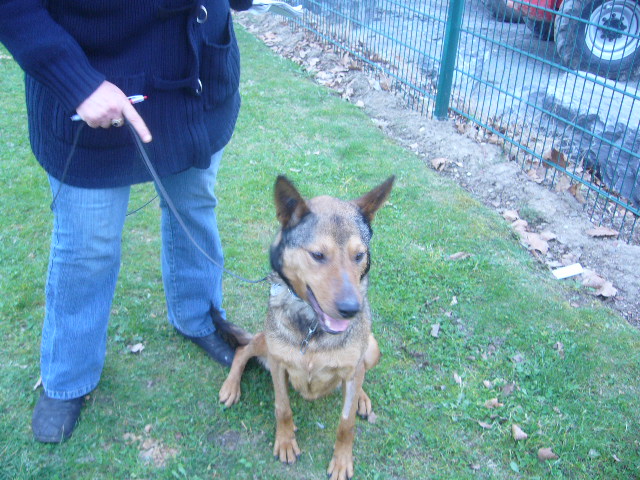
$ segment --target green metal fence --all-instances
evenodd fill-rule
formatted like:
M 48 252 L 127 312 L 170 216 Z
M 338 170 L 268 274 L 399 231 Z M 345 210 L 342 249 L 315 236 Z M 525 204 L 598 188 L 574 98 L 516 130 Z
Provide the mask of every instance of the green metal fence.
M 345 50 L 371 68 L 394 80 L 394 89 L 403 94 L 411 107 L 428 116 L 472 122 L 503 141 L 507 154 L 527 171 L 533 171 L 549 186 L 568 185 L 580 186 L 581 199 L 594 222 L 616 228 L 624 240 L 638 242 L 634 228 L 640 213 L 640 102 L 637 75 L 640 68 L 640 4 L 635 0 L 452 0 L 303 0 L 305 15 L 299 24 L 335 47 Z

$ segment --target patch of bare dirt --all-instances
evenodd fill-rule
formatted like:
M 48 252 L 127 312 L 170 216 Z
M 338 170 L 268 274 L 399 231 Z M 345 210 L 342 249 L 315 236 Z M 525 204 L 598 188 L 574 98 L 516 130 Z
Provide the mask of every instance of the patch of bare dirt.
M 364 109 L 383 132 L 420 156 L 429 167 L 453 179 L 476 199 L 499 212 L 514 228 L 524 247 L 551 269 L 579 262 L 588 272 L 581 276 L 585 293 L 580 299 L 571 298 L 571 302 L 602 301 L 616 310 L 633 325 L 640 326 L 640 246 L 626 243 L 601 231 L 597 231 L 584 207 L 580 192 L 563 182 L 557 182 L 555 190 L 541 184 L 545 173 L 534 166 L 525 172 L 519 164 L 508 159 L 499 140 L 471 125 L 458 122 L 429 119 L 410 109 L 405 101 L 393 92 L 391 80 L 367 72 L 349 56 L 321 43 L 311 34 L 301 29 L 293 31 L 289 23 L 271 15 L 257 17 L 249 14 L 237 14 L 236 20 L 278 54 L 294 61 L 310 72 L 318 83 L 333 89 L 344 99 Z

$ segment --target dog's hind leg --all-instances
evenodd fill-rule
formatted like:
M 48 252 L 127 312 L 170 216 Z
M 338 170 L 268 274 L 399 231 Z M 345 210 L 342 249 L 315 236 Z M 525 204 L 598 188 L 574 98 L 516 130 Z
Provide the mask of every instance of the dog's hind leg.
M 364 362 L 365 372 L 376 366 L 379 361 L 381 354 L 376 340 L 370 333 L 367 349 L 364 356 Z M 360 388 L 358 394 L 358 403 L 357 414 L 366 419 L 372 412 L 372 406 L 370 398 L 362 388 Z
M 248 361 L 253 357 L 266 357 L 267 350 L 264 333 L 262 332 L 252 338 L 252 339 L 247 345 L 237 348 L 231 368 L 229 373 L 219 392 L 219 401 L 229 407 L 238 402 L 241 395 L 241 377 Z

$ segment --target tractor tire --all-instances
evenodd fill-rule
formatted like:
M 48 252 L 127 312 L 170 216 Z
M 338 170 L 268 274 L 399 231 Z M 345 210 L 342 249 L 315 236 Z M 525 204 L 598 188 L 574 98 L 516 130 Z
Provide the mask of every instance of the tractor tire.
M 600 76 L 619 80 L 637 77 L 640 72 L 640 5 L 637 0 L 565 0 L 560 7 L 560 14 L 556 16 L 555 29 L 556 51 L 564 65 L 575 70 L 587 71 Z M 583 19 L 578 20 L 569 16 Z
M 536 37 L 543 41 L 552 41 L 554 38 L 554 23 L 549 21 L 534 19 L 530 17 L 525 17 L 525 23 L 527 27 L 531 30 Z
M 507 5 L 507 0 L 482 0 L 485 6 L 492 14 L 496 19 L 496 20 L 509 23 L 521 23 L 523 20 L 521 13 L 517 10 L 508 6 Z

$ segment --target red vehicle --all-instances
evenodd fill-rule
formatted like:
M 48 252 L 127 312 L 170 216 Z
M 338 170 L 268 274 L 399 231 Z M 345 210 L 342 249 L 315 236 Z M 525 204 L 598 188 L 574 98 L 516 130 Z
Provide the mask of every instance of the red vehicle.
M 502 21 L 518 22 L 523 21 L 542 39 L 546 41 L 555 40 L 557 52 L 563 64 L 569 68 L 591 72 L 598 75 L 616 79 L 636 76 L 640 68 L 640 3 L 636 0 L 484 0 L 485 5 Z

